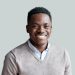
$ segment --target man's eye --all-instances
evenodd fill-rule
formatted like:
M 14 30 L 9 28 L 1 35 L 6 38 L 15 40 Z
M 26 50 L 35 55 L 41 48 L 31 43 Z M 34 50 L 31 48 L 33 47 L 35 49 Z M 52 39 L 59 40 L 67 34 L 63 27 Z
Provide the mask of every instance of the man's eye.
M 32 25 L 33 28 L 38 28 L 38 26 L 36 25 Z
M 45 25 L 44 28 L 49 28 L 51 26 Z

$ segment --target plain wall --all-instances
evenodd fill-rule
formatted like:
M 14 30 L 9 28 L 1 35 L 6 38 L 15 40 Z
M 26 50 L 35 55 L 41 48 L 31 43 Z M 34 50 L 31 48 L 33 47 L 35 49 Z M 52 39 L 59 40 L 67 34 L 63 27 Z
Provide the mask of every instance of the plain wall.
M 26 29 L 25 27 L 27 23 L 27 14 L 29 10 L 37 6 L 41 6 L 46 7 L 49 11 L 50 9 L 50 11 L 52 15 L 53 21 L 52 23 L 53 27 L 51 36 L 50 41 L 51 42 L 54 44 L 59 44 L 63 46 L 61 47 L 65 47 L 69 52 L 71 59 L 72 67 L 72 71 L 73 75 L 75 75 L 75 63 L 74 65 L 75 61 L 74 59 L 75 55 L 75 39 L 74 41 L 75 37 L 75 1 L 73 0 L 0 0 L 0 73 L 1 73 L 3 65 L 3 62 L 6 54 L 11 50 L 17 46 L 23 43 L 29 38 L 27 32 L 26 34 Z

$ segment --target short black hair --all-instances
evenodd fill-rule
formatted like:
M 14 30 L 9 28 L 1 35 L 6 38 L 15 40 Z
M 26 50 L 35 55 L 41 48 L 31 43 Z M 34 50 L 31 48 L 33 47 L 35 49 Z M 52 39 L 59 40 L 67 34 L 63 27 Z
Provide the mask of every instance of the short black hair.
M 32 9 L 28 12 L 27 21 L 28 23 L 30 20 L 32 15 L 35 14 L 40 13 L 44 13 L 48 15 L 51 21 L 52 21 L 52 19 L 50 11 L 43 7 L 36 7 Z

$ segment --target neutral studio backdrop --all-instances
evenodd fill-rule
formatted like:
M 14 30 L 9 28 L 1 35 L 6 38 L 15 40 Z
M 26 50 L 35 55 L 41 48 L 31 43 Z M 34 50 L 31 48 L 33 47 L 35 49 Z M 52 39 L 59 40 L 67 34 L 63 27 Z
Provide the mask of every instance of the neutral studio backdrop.
M 51 12 L 53 20 L 53 24 L 52 22 L 53 27 L 51 36 L 50 41 L 53 44 L 58 44 L 67 49 L 69 53 L 71 59 L 72 67 L 72 71 L 73 75 L 75 75 L 75 59 L 74 61 L 75 53 L 75 0 L 0 0 L 0 73 L 1 73 L 3 65 L 3 62 L 6 54 L 11 50 L 17 46 L 23 43 L 29 38 L 27 32 L 26 34 L 26 29 L 25 27 L 27 23 L 27 14 L 29 10 L 35 7 L 40 6 L 46 7 Z

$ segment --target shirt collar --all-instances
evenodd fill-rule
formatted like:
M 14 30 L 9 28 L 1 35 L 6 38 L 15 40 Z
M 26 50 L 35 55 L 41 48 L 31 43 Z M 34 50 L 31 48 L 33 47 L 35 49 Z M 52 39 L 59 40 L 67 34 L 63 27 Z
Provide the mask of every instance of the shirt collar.
M 31 40 L 28 40 L 28 44 L 30 48 L 31 48 L 33 52 L 38 53 L 40 52 L 41 53 L 35 46 L 33 46 L 31 42 L 29 41 Z M 43 51 L 48 51 L 48 50 L 50 46 L 49 42 L 48 45 L 46 49 Z
M 42 53 L 34 46 L 32 44 L 29 39 L 28 41 L 28 45 L 31 49 L 32 54 L 37 58 L 43 60 L 47 54 L 50 46 L 49 42 L 48 45 L 46 49 L 46 51 L 45 49 Z

